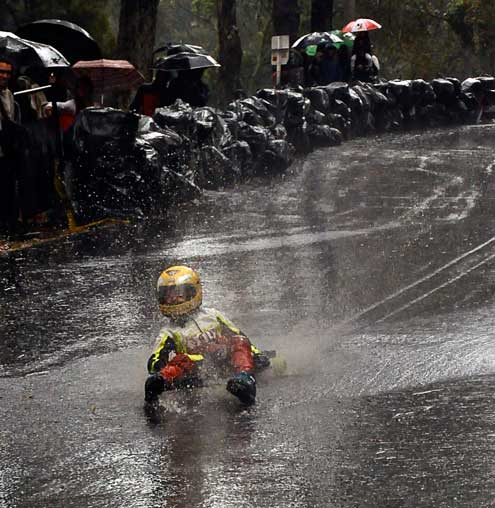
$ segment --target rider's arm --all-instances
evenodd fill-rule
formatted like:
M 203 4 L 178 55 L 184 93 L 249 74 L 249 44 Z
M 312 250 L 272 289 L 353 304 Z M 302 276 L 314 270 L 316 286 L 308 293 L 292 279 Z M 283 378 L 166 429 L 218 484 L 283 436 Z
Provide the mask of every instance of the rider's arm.
M 243 332 L 227 318 L 219 312 L 215 311 L 218 322 L 232 333 L 235 335 L 240 335 L 245 337 L 249 339 L 245 333 Z M 254 354 L 260 354 L 261 352 L 250 340 L 251 347 L 251 352 Z
M 157 372 L 166 365 L 169 360 L 169 356 L 171 352 L 177 352 L 177 345 L 175 340 L 173 336 L 166 332 L 161 339 L 158 346 L 149 359 L 147 364 L 148 368 L 148 372 L 151 374 Z
M 217 311 L 213 311 L 215 312 L 215 316 L 217 320 L 222 326 L 222 327 L 226 327 L 229 331 L 236 335 L 244 335 L 239 328 L 235 326 L 232 322 L 219 312 Z

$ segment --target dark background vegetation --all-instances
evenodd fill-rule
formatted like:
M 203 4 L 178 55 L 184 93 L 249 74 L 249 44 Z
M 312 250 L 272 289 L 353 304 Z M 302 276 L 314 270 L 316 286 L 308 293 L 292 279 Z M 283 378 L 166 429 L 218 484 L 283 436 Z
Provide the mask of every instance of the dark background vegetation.
M 313 30 L 340 28 L 347 22 L 357 17 L 370 17 L 381 23 L 384 29 L 372 32 L 373 47 L 382 65 L 382 77 L 386 79 L 400 78 L 404 79 L 421 78 L 429 80 L 439 76 L 466 77 L 484 74 L 493 75 L 495 66 L 495 2 L 491 0 L 410 0 L 403 2 L 391 0 L 60 0 L 0 0 L 0 29 L 14 31 L 23 23 L 44 18 L 61 18 L 77 23 L 89 31 L 100 44 L 107 58 L 127 58 L 148 76 L 152 49 L 170 41 L 203 45 L 224 65 L 221 71 L 210 71 L 210 85 L 214 80 L 225 97 L 229 98 L 235 89 L 241 86 L 251 92 L 261 87 L 271 86 L 270 43 L 272 35 L 288 33 L 293 38 Z

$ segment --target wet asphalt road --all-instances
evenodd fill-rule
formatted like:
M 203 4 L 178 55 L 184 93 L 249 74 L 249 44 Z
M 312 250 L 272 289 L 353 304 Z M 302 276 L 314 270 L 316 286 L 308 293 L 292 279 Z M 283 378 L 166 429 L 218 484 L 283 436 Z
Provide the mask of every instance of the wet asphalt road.
M 200 202 L 184 205 L 162 218 L 131 226 L 119 226 L 0 259 L 0 403 L 0 508 L 65 507 L 490 507 L 495 505 L 495 396 L 495 315 L 494 154 L 495 126 L 488 125 L 350 141 L 338 149 L 315 151 L 283 177 L 253 181 L 223 192 L 208 192 Z M 258 382 L 258 403 L 244 410 L 219 385 L 163 398 L 160 423 L 151 422 L 143 412 L 142 395 L 146 361 L 161 321 L 153 297 L 153 283 L 163 267 L 173 263 L 191 264 L 201 272 L 205 287 L 205 304 L 223 310 L 262 348 L 276 348 L 289 362 L 288 376 L 263 375 Z

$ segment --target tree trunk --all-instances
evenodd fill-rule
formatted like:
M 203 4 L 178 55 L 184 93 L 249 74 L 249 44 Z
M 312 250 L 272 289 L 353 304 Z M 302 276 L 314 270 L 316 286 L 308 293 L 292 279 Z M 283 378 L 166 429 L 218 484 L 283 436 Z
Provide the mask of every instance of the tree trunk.
M 223 99 L 228 102 L 233 98 L 235 91 L 241 87 L 240 78 L 240 74 L 242 59 L 242 51 L 241 42 L 237 25 L 236 14 L 236 0 L 217 0 L 218 39 L 219 41 L 219 62 L 222 66 L 219 70 L 219 74 L 222 91 Z
M 291 44 L 298 38 L 299 34 L 300 13 L 300 9 L 298 4 L 298 0 L 273 0 L 272 8 L 273 26 L 273 35 L 289 35 Z
M 158 4 L 160 0 L 121 0 L 117 53 L 120 58 L 128 60 L 145 75 L 149 76 L 150 72 L 149 68 L 152 62 L 152 54 L 154 47 Z
M 332 29 L 333 17 L 333 0 L 312 0 L 311 5 L 311 19 L 310 32 L 317 32 L 328 31 Z
M 356 19 L 356 0 L 344 0 L 343 4 L 343 10 L 344 24 L 346 24 L 351 21 L 355 19 Z

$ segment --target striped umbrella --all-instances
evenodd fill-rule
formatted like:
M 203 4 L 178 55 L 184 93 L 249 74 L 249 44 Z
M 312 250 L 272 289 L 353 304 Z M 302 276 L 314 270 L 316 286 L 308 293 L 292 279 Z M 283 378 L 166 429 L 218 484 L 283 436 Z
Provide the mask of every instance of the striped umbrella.
M 75 63 L 72 67 L 74 73 L 78 76 L 89 76 L 97 93 L 102 93 L 117 89 L 130 89 L 135 88 L 145 81 L 143 75 L 129 62 L 125 60 L 119 60 L 99 59 L 101 60 L 80 61 Z
M 342 29 L 342 32 L 356 32 L 369 31 L 382 28 L 382 26 L 377 22 L 371 19 L 365 18 L 360 18 L 346 24 Z

